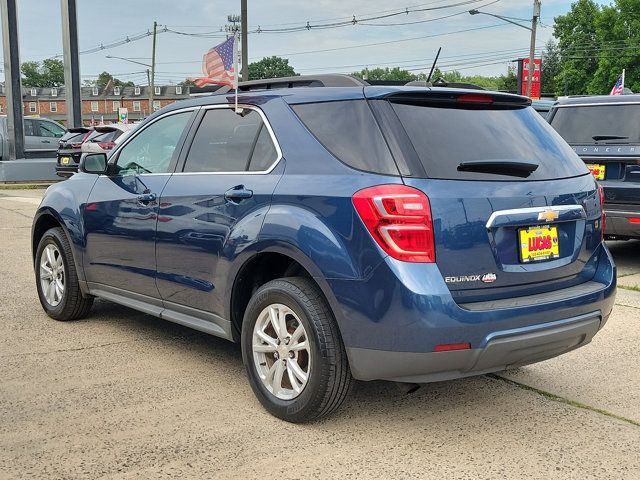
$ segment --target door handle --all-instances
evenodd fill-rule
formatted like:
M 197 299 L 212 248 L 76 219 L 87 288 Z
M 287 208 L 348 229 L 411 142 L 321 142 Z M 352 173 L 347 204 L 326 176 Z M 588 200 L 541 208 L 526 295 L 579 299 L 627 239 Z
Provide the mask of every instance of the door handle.
M 49 140 L 41 140 L 42 143 L 51 143 L 51 141 Z
M 242 200 L 251 198 L 253 195 L 253 191 L 245 188 L 244 185 L 239 185 L 226 191 L 224 195 L 225 199 L 238 204 Z
M 139 195 L 138 195 L 137 199 L 140 204 L 146 205 L 156 200 L 156 194 L 152 193 L 144 193 Z

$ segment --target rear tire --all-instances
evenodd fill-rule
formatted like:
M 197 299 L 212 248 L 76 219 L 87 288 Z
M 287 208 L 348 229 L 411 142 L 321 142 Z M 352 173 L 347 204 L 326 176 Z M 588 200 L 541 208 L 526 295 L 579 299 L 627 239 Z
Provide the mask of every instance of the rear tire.
M 40 302 L 47 315 L 56 320 L 63 321 L 75 320 L 85 317 L 89 312 L 93 303 L 93 297 L 83 297 L 80 287 L 70 244 L 62 228 L 57 227 L 47 230 L 41 238 L 36 251 L 35 262 L 35 272 L 37 289 Z
M 353 381 L 349 368 L 345 349 L 335 320 L 321 292 L 311 280 L 301 277 L 291 277 L 268 282 L 255 292 L 248 304 L 243 321 L 241 340 L 243 360 L 252 389 L 263 406 L 275 416 L 289 422 L 298 423 L 313 420 L 332 413 L 343 403 L 351 388 Z M 278 323 L 281 317 L 285 323 Z

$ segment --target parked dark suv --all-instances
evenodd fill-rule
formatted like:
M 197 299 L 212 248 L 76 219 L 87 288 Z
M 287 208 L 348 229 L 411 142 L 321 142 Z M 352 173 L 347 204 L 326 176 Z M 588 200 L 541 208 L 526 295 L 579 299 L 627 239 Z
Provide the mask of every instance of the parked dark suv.
M 493 92 L 446 88 L 372 86 L 346 75 L 250 82 L 241 86 L 238 112 L 234 111 L 234 94 L 220 94 L 176 103 L 151 115 L 107 157 L 103 153 L 83 155 L 79 173 L 48 189 L 34 219 L 32 237 L 37 289 L 43 309 L 56 320 L 71 320 L 87 315 L 95 296 L 240 343 L 243 359 L 253 391 L 270 413 L 294 423 L 326 415 L 341 405 L 354 379 L 421 383 L 476 375 L 545 360 L 587 344 L 606 322 L 614 303 L 615 267 L 602 237 L 602 193 L 582 161 L 523 97 Z
M 604 187 L 606 220 L 605 237 L 612 239 L 623 239 L 640 238 L 640 95 L 580 97 L 559 100 L 550 113 L 550 123 L 571 146 L 587 165 L 597 180 Z

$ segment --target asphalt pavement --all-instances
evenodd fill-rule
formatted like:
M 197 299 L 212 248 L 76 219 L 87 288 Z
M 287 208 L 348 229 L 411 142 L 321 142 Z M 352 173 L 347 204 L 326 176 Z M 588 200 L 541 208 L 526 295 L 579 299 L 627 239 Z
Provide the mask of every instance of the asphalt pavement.
M 75 322 L 56 322 L 44 314 L 37 300 L 31 263 L 30 227 L 42 191 L 0 189 L 0 479 L 47 478 L 369 478 L 382 479 L 427 478 L 545 478 L 580 479 L 595 478 L 640 479 L 640 297 L 640 242 L 617 242 L 610 245 L 618 265 L 620 288 L 610 321 L 589 345 L 561 357 L 506 373 L 430 384 L 409 395 L 388 382 L 359 382 L 343 408 L 331 417 L 306 425 L 288 425 L 265 412 L 253 395 L 244 374 L 239 346 L 105 301 L 97 301 L 89 318 Z

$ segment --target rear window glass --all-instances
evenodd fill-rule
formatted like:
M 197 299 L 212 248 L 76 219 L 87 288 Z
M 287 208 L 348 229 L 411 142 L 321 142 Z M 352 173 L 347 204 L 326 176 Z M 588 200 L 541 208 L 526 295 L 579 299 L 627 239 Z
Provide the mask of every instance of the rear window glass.
M 486 161 L 531 163 L 538 164 L 537 169 L 521 180 L 543 180 L 572 177 L 587 173 L 586 167 L 573 150 L 533 108 L 492 109 L 437 108 L 423 105 L 391 103 L 406 131 L 429 178 L 447 179 L 494 180 L 510 180 L 516 177 L 498 172 L 458 171 L 460 163 Z
M 100 134 L 96 136 L 91 139 L 92 142 L 112 142 L 117 138 L 119 137 L 122 132 L 119 130 L 113 130 L 115 131 L 111 131 Z
M 640 143 L 640 105 L 598 105 L 594 106 L 587 106 L 565 107 L 558 108 L 551 121 L 553 126 L 569 144 L 595 144 L 594 136 L 605 136 L 628 137 L 613 139 L 600 139 L 598 143 L 613 143 L 617 144 L 632 143 Z
M 343 101 L 292 105 L 293 110 L 316 138 L 337 158 L 353 168 L 380 174 L 398 175 L 398 170 L 380 130 L 366 101 L 362 100 Z

